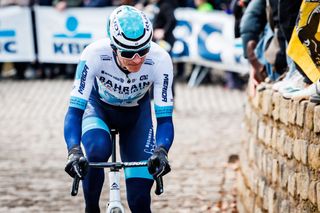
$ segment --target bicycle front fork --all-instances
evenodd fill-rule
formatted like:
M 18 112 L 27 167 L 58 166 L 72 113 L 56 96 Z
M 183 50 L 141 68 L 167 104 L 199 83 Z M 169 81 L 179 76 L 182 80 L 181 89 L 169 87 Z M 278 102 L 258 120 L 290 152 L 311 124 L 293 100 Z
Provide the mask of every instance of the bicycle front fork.
M 122 203 L 121 205 L 120 190 L 120 172 L 118 171 L 110 171 L 109 174 L 109 202 L 107 205 L 107 213 L 124 213 L 124 209 Z

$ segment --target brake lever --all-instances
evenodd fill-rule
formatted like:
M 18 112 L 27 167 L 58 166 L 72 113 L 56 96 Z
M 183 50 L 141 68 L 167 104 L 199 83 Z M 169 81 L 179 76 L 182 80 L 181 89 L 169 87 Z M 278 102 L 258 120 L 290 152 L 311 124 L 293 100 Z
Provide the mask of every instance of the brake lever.
M 75 178 L 74 176 L 71 192 L 71 196 L 76 196 L 78 193 L 78 191 L 80 179 L 77 174 L 76 176 L 75 174 Z
M 163 179 L 161 175 L 160 177 L 156 178 L 156 186 L 155 193 L 156 195 L 160 195 L 164 192 L 163 185 Z

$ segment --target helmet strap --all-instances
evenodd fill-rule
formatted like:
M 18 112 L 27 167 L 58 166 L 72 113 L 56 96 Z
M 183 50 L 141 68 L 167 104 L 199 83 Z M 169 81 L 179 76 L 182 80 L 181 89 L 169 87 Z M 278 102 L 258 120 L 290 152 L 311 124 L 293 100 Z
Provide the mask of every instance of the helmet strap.
M 115 51 L 117 50 L 116 46 L 114 44 L 110 44 L 111 48 Z

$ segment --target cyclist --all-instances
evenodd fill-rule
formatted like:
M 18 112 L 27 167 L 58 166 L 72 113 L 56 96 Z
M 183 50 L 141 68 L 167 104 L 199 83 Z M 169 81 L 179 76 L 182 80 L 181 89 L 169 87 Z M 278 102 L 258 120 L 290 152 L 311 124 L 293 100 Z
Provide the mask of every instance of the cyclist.
M 167 158 L 167 154 L 173 141 L 174 131 L 172 119 L 173 105 L 173 98 L 171 89 L 173 77 L 173 68 L 171 59 L 167 52 L 152 41 L 152 24 L 144 13 L 131 6 L 120 6 L 111 13 L 107 26 L 108 37 L 94 42 L 85 48 L 78 64 L 68 110 L 65 117 L 64 134 L 68 151 L 68 159 L 65 170 L 72 178 L 76 175 L 83 179 L 83 188 L 85 200 L 85 212 L 90 213 L 100 212 L 99 205 L 99 199 L 104 180 L 104 169 L 97 169 L 87 168 L 88 162 L 107 161 L 111 154 L 112 148 L 110 133 L 110 128 L 118 128 L 120 137 L 120 152 L 122 161 L 128 162 L 133 161 L 148 161 L 148 167 L 130 168 L 125 169 L 127 196 L 129 207 L 132 212 L 143 213 L 151 212 L 150 208 L 151 198 L 150 193 L 154 178 L 165 175 L 171 170 Z M 154 104 L 157 126 L 155 139 L 152 122 L 149 88 L 154 83 Z M 83 146 L 84 153 L 80 147 L 80 140 Z

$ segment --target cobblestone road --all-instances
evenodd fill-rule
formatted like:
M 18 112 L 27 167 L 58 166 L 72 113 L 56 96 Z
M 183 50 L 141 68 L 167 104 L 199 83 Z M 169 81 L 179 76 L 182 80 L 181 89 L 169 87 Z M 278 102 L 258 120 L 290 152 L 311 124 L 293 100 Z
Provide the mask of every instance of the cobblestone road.
M 84 212 L 83 206 L 82 189 L 76 198 L 69 195 L 71 180 L 63 171 L 67 154 L 63 137 L 63 121 L 65 112 L 67 108 L 68 96 L 72 85 L 71 81 L 56 80 L 54 81 L 0 81 L 0 207 L 0 212 L 12 213 L 28 212 L 33 213 L 62 212 L 66 213 L 77 212 Z M 176 89 L 176 100 L 174 120 L 175 126 L 175 141 L 170 152 L 169 157 L 172 164 L 172 172 L 165 177 L 165 193 L 158 197 L 154 197 L 153 212 L 158 213 L 232 212 L 233 198 L 233 184 L 236 172 L 227 162 L 230 154 L 237 154 L 240 148 L 242 109 L 244 94 L 238 91 L 231 91 L 215 86 L 203 86 L 196 88 L 189 88 L 183 85 L 178 85 Z M 107 191 L 103 191 L 102 200 L 107 201 Z M 121 191 L 124 197 L 124 186 Z

